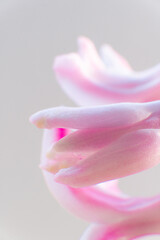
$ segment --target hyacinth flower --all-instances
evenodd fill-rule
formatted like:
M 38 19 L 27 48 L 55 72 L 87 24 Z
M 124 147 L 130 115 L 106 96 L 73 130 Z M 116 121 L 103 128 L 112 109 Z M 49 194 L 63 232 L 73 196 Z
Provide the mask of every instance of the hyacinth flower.
M 100 56 L 99 56 L 93 43 L 88 39 L 84 37 L 80 37 L 78 40 L 79 49 L 78 53 L 74 53 L 58 56 L 55 60 L 53 68 L 57 79 L 61 86 L 71 99 L 80 105 L 90 105 L 105 104 L 121 102 L 144 102 L 158 100 L 160 99 L 160 64 L 141 72 L 133 71 L 127 61 L 108 45 L 104 45 L 100 50 Z
M 91 222 L 96 222 L 98 225 L 91 226 L 82 238 L 88 240 L 94 240 L 109 239 L 114 240 L 122 238 L 129 239 L 148 234 L 159 233 L 160 223 L 160 196 L 148 198 L 130 198 L 125 196 L 119 191 L 115 182 L 109 181 L 101 186 L 94 184 L 136 173 L 151 167 L 159 163 L 160 156 L 159 149 L 160 137 L 159 133 L 160 115 L 160 102 L 154 102 L 152 103 L 134 104 L 130 103 L 118 104 L 108 106 L 84 108 L 58 108 L 41 111 L 31 117 L 31 122 L 41 128 L 45 128 L 43 146 L 41 167 L 45 176 L 46 181 L 52 193 L 63 206 L 77 215 Z M 72 188 L 77 187 L 90 186 L 83 188 Z M 55 181 L 62 182 L 57 184 Z M 63 185 L 64 183 L 72 186 Z

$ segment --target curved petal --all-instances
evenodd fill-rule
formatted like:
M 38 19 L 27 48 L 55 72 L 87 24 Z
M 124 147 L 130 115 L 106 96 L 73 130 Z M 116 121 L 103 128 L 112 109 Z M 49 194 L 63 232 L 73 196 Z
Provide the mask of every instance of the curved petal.
M 108 47 L 103 49 L 102 53 L 112 67 L 107 67 L 99 57 L 97 53 L 93 44 L 88 39 L 83 38 L 79 40 L 80 44 L 80 49 L 78 54 L 70 54 L 61 56 L 56 59 L 54 65 L 54 70 L 56 74 L 58 80 L 62 87 L 71 98 L 76 102 L 81 105 L 88 105 L 109 103 L 129 101 L 134 102 L 143 102 L 157 100 L 160 98 L 160 64 L 145 71 L 141 72 L 135 72 L 128 70 L 129 66 L 125 60 L 116 54 Z
M 106 238 L 107 233 L 108 229 L 108 226 L 100 224 L 91 224 L 84 233 L 80 239 L 81 240 L 105 240 Z M 107 240 L 117 240 L 111 237 Z
M 151 235 L 155 235 L 159 234 L 160 236 L 160 221 L 151 220 L 146 218 L 142 219 L 144 220 L 136 221 L 138 220 L 134 221 L 125 222 L 125 221 L 117 225 L 109 226 L 104 225 L 100 224 L 91 224 L 87 229 L 83 235 L 80 240 L 129 240 L 138 239 L 139 237 Z
M 106 184 L 106 190 L 109 188 L 110 193 L 105 192 L 96 188 L 91 187 L 87 188 L 75 189 L 63 184 L 56 183 L 54 179 L 54 175 L 44 170 L 43 169 L 43 174 L 46 182 L 51 192 L 58 202 L 69 211 L 80 217 L 89 221 L 106 222 L 112 222 L 116 218 L 117 220 L 123 218 L 120 209 L 116 209 L 114 203 L 120 204 L 121 200 L 120 196 L 125 199 L 121 193 L 117 191 L 115 184 Z M 56 140 L 57 136 L 56 130 L 45 130 L 43 139 L 41 164 L 45 164 L 49 161 L 46 157 L 46 152 L 51 144 Z M 113 196 L 110 194 L 113 193 Z
M 86 69 L 87 69 L 86 74 L 89 74 L 94 77 L 95 76 L 99 77 L 98 76 L 99 71 L 105 71 L 105 65 L 101 59 L 100 58 L 94 45 L 88 38 L 84 37 L 79 37 L 78 40 L 79 51 L 78 52 L 81 59 L 82 64 L 84 65 Z
M 148 129 L 139 130 L 126 134 L 118 139 L 111 144 L 90 155 L 82 161 L 71 167 L 60 170 L 55 176 L 55 180 L 58 182 L 69 185 L 73 187 L 84 187 L 106 181 L 116 179 L 130 175 L 144 170 L 152 167 L 156 165 L 160 162 L 160 152 L 159 148 L 160 144 L 160 132 L 156 130 Z
M 56 154 L 60 152 L 70 152 L 74 153 L 79 152 L 83 153 L 86 152 L 94 152 L 98 150 L 103 147 L 107 146 L 108 145 L 125 133 L 129 131 L 129 128 L 121 129 L 113 129 L 109 130 L 105 128 L 97 128 L 91 129 L 93 128 L 89 129 L 81 129 L 69 134 L 65 137 L 55 143 L 51 148 L 49 152 L 52 157 L 55 157 L 55 153 Z

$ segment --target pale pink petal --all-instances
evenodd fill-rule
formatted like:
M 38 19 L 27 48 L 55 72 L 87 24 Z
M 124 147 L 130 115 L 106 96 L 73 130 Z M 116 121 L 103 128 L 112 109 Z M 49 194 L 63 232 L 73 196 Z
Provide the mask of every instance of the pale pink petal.
M 49 129 L 58 127 L 65 128 L 79 129 L 88 128 L 116 128 L 116 129 L 130 126 L 148 118 L 151 115 L 152 105 L 158 108 L 160 105 L 159 101 L 154 103 L 139 104 L 137 103 L 123 103 L 105 106 L 93 107 L 74 108 L 68 107 L 60 107 L 49 109 L 43 110 L 31 116 L 30 121 L 40 128 L 45 128 Z
M 114 86 L 119 88 L 119 90 L 123 90 L 125 93 L 125 90 L 127 90 L 131 93 L 142 91 L 143 88 L 144 90 L 148 87 L 152 87 L 156 82 L 156 84 L 159 83 L 160 73 L 160 64 L 157 65 L 144 71 L 138 72 L 134 72 L 128 76 L 129 75 L 122 76 L 124 75 L 117 75 L 117 73 L 112 73 L 113 75 L 111 76 L 115 79 L 113 80 L 110 86 Z
M 80 37 L 78 38 L 79 52 L 79 56 L 81 57 L 82 61 L 82 63 L 87 70 L 87 72 L 93 76 L 97 77 L 98 71 L 104 71 L 105 69 L 105 64 L 103 62 L 100 58 L 94 45 L 88 38 L 84 37 Z
M 55 176 L 55 180 L 61 183 L 67 184 L 73 187 L 83 187 L 114 179 L 116 179 L 130 175 L 144 170 L 152 167 L 156 165 L 160 162 L 160 152 L 159 148 L 160 144 L 160 132 L 156 130 L 149 129 L 145 130 L 138 130 L 125 135 L 121 137 L 116 141 L 109 145 L 92 154 L 87 158 L 80 162 L 74 166 L 69 168 L 60 170 Z
M 89 152 L 94 152 L 99 149 L 110 144 L 111 143 L 126 132 L 130 131 L 129 130 L 128 128 L 115 130 L 113 129 L 110 130 L 105 128 L 96 128 L 92 129 L 84 129 L 76 131 L 70 134 L 58 141 L 54 144 L 53 145 L 49 151 L 50 156 L 54 156 L 59 152 L 82 152 L 80 153 Z
M 158 103 L 159 102 L 151 104 L 147 104 L 147 110 L 152 113 L 151 114 L 148 118 L 143 121 L 141 121 L 138 123 L 128 127 L 116 129 L 110 128 L 112 129 L 106 128 L 89 128 L 76 131 L 72 133 L 61 139 L 52 146 L 49 150 L 49 154 L 54 157 L 59 152 L 70 152 L 74 153 L 79 152 L 81 153 L 94 152 L 103 147 L 108 145 L 124 134 L 140 129 L 151 129 L 149 128 L 155 129 L 160 128 L 160 113 Z
M 56 156 L 54 156 L 54 158 L 50 156 L 51 155 L 47 153 L 46 155 L 48 159 L 48 160 L 45 164 L 41 164 L 40 167 L 41 168 L 47 171 L 52 173 L 56 173 L 61 169 L 65 168 L 69 168 L 69 167 L 73 166 L 79 162 L 82 158 L 81 154 L 63 153 L 56 154 Z M 89 155 L 85 155 L 86 158 Z
M 54 67 L 55 71 L 59 72 L 63 76 L 69 76 L 74 79 L 78 78 L 76 77 L 83 79 L 85 77 L 86 71 L 83 67 L 82 62 L 80 57 L 74 53 L 71 53 L 67 55 L 58 56 L 56 59 Z

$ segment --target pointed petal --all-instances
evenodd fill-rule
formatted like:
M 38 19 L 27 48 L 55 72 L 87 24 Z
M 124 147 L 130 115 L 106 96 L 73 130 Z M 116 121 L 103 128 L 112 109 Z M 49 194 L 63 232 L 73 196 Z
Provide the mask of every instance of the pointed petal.
M 123 73 L 131 73 L 132 71 L 132 70 L 129 64 L 126 59 L 116 52 L 111 46 L 106 44 L 107 45 L 103 45 L 100 50 L 100 54 L 107 68 L 107 69 L 111 69 L 113 71 L 117 71 Z
M 62 76 L 67 76 L 71 78 L 72 79 L 82 78 L 82 80 L 85 76 L 85 71 L 83 67 L 82 62 L 80 58 L 77 54 L 73 53 L 71 53 L 67 55 L 63 55 L 56 57 L 54 64 L 54 68 L 53 66 L 55 72 Z
M 143 130 L 138 130 L 125 135 L 120 138 L 108 146 L 103 148 L 95 153 L 90 155 L 89 157 L 80 162 L 76 165 L 70 168 L 61 170 L 55 175 L 55 180 L 60 183 L 67 184 L 73 187 L 83 187 L 114 179 L 124 177 L 129 175 L 134 174 L 157 165 L 160 161 L 160 152 L 159 148 L 160 144 L 160 132 L 156 130 L 148 129 Z
M 82 63 L 85 69 L 87 69 L 87 75 L 90 74 L 92 74 L 89 76 L 92 76 L 92 80 L 94 78 L 100 77 L 100 72 L 103 71 L 101 72 L 105 71 L 105 65 L 101 59 L 92 41 L 89 39 L 85 37 L 80 37 L 78 38 L 79 52 L 78 50 L 79 55 L 82 59 Z
M 56 153 L 61 152 L 80 152 L 82 153 L 87 151 L 92 152 L 94 152 L 99 149 L 110 144 L 111 143 L 119 137 L 129 130 L 128 128 L 115 130 L 110 130 L 103 128 L 97 128 L 93 129 L 84 129 L 76 131 L 68 135 L 54 144 L 49 151 L 50 156 L 54 157 Z

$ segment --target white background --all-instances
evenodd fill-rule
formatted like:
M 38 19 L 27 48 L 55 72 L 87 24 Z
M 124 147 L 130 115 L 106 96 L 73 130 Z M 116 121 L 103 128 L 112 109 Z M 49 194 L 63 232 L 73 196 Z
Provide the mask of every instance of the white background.
M 129 60 L 134 69 L 139 70 L 150 67 L 160 62 L 160 0 L 83 0 L 79 1 L 75 0 L 0 0 L 0 79 L 1 83 L 0 92 L 0 161 L 1 165 L 0 170 L 0 239 L 5 240 L 78 240 L 88 224 L 69 214 L 57 204 L 50 194 L 45 184 L 38 165 L 40 152 L 42 132 L 29 124 L 28 119 L 31 114 L 41 109 L 59 105 L 73 105 L 72 101 L 67 98 L 58 85 L 52 71 L 53 60 L 56 55 L 76 51 L 76 40 L 79 35 L 84 35 L 90 37 L 98 47 L 105 42 L 110 44 Z M 148 196 L 160 192 L 160 166 L 143 173 L 123 179 L 120 184 L 124 191 L 134 196 Z

